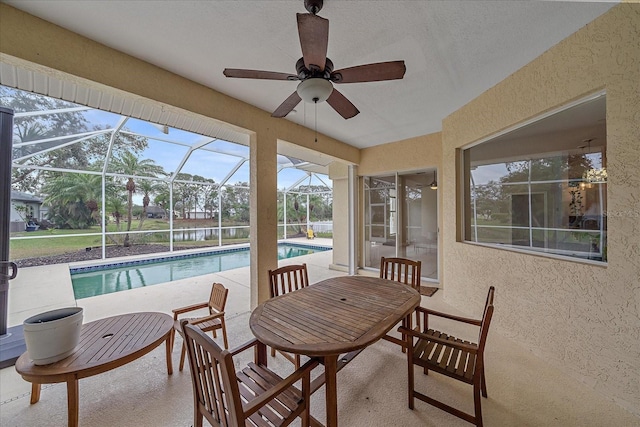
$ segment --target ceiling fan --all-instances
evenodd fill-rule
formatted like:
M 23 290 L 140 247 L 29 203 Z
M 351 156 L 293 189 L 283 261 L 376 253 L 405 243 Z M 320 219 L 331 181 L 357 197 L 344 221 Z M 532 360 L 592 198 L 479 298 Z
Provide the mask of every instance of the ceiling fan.
M 300 41 L 303 56 L 296 63 L 296 74 L 257 70 L 226 68 L 223 73 L 227 77 L 274 80 L 283 80 L 300 81 L 296 90 L 272 113 L 272 117 L 284 117 L 293 110 L 300 101 L 316 104 L 325 101 L 346 120 L 353 117 L 360 112 L 344 95 L 334 88 L 333 84 L 369 82 L 402 79 L 406 70 L 403 60 L 368 64 L 335 70 L 332 62 L 327 56 L 329 21 L 317 15 L 323 5 L 323 0 L 304 0 L 305 7 L 309 13 L 301 14 L 296 14 Z

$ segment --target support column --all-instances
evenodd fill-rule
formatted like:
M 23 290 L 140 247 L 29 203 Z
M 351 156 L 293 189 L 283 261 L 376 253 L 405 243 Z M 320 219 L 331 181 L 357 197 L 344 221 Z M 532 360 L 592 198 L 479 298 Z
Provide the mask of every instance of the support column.
M 357 198 L 357 170 L 355 165 L 348 165 L 348 199 L 349 207 L 348 211 L 349 233 L 349 266 L 348 264 L 349 275 L 357 275 L 357 247 L 356 236 Z
M 277 140 L 274 136 L 262 134 L 252 134 L 250 140 L 250 240 L 251 250 L 250 255 L 251 299 L 251 309 L 270 298 L 268 275 L 268 270 L 278 268 L 277 249 Z
M 10 227 L 11 199 L 11 180 L 13 121 L 14 112 L 10 109 L 0 107 L 0 336 L 7 335 L 8 319 L 8 292 L 10 275 L 9 271 Z

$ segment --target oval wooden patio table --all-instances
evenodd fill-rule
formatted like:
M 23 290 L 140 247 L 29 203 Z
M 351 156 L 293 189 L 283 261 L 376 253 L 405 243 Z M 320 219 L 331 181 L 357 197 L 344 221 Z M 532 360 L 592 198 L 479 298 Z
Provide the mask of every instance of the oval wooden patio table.
M 323 380 L 326 387 L 326 414 L 328 427 L 337 427 L 337 371 L 351 359 L 342 357 L 340 365 L 337 358 L 342 354 L 356 352 L 379 340 L 401 320 L 406 319 L 410 322 L 410 315 L 420 303 L 420 294 L 411 287 L 384 279 L 361 276 L 344 276 L 324 280 L 308 287 L 273 298 L 258 306 L 250 316 L 250 328 L 259 341 L 284 352 L 324 358 L 325 371 Z M 312 385 L 312 391 L 322 385 Z
M 173 327 L 173 318 L 165 313 L 142 312 L 115 316 L 102 319 L 82 325 L 79 344 L 71 355 L 60 361 L 46 365 L 34 365 L 27 352 L 23 353 L 16 362 L 15 369 L 26 381 L 32 382 L 31 404 L 38 402 L 40 397 L 41 384 L 67 382 L 68 420 L 68 427 L 78 426 L 79 393 L 78 380 L 105 372 L 128 363 L 148 353 L 165 341 L 166 345 L 167 368 L 168 374 L 172 374 L 172 366 L 170 342 L 170 333 Z

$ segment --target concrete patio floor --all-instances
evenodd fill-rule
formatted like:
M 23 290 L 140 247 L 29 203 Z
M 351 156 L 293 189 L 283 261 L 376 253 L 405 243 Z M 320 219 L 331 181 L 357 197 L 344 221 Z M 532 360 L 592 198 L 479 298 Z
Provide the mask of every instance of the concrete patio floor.
M 506 338 L 494 327 L 490 332 L 486 353 L 486 376 L 489 397 L 482 402 L 485 426 L 640 426 L 640 419 Z M 182 373 L 177 370 L 180 342 L 178 338 L 173 354 L 174 374 L 167 377 L 163 346 L 127 365 L 80 381 L 80 425 L 88 427 L 111 426 L 193 426 L 191 380 L 187 367 Z M 470 424 L 417 400 L 414 411 L 407 408 L 406 381 L 406 357 L 397 346 L 385 341 L 380 341 L 362 352 L 354 361 L 338 374 L 338 401 L 340 425 L 349 427 L 390 426 L 466 426 Z M 212 281 L 219 281 L 230 289 L 226 313 L 230 346 L 234 347 L 252 338 L 249 326 L 249 267 L 179 281 L 78 300 L 77 305 L 84 308 L 85 322 L 113 315 L 135 311 L 156 311 L 171 313 L 172 308 L 207 300 Z M 65 426 L 67 413 L 65 384 L 44 385 L 39 403 L 29 405 L 30 387 L 11 367 L 0 370 L 0 426 Z M 10 291 L 10 305 L 20 294 L 42 299 L 42 306 L 75 305 L 63 275 L 67 265 L 26 268 L 20 271 L 21 279 Z M 471 387 L 434 373 L 427 376 L 416 373 L 416 388 L 468 411 L 473 408 Z M 328 269 L 333 253 L 329 251 L 283 261 L 280 265 L 307 262 L 311 282 L 346 274 Z M 479 317 L 479 313 L 462 313 L 446 304 L 441 290 L 432 297 L 423 297 L 422 306 Z M 312 415 L 324 421 L 324 387 L 312 397 Z M 292 365 L 281 357 L 269 358 L 270 367 L 283 375 L 292 372 Z M 452 331 L 460 337 L 474 339 L 476 330 L 456 327 Z M 15 310 L 11 315 L 10 326 L 27 314 L 27 310 Z M 237 367 L 245 364 L 253 355 L 247 354 L 237 360 Z M 500 312 L 500 289 L 496 289 L 496 317 Z

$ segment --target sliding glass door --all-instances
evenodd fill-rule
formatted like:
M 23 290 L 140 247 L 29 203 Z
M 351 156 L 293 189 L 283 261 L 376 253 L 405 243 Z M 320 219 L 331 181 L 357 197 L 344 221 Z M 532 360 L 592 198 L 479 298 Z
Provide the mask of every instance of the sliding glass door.
M 438 281 L 438 247 L 437 188 L 434 170 L 421 172 L 364 178 L 364 264 L 366 268 L 379 269 L 381 257 L 391 257 L 398 256 L 422 261 L 422 278 L 430 280 Z
M 364 221 L 364 255 L 366 267 L 379 268 L 381 256 L 392 257 L 396 255 L 397 220 L 396 176 L 386 176 L 382 177 L 364 177 L 365 216 Z

